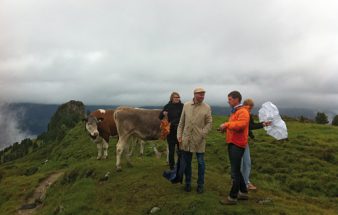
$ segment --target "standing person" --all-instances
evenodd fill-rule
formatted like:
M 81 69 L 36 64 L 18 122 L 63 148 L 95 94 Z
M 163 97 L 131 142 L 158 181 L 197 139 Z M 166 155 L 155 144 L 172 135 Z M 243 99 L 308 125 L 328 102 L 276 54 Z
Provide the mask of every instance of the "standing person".
M 221 204 L 232 205 L 237 204 L 237 200 L 248 200 L 248 192 L 243 176 L 241 172 L 241 163 L 245 148 L 248 142 L 249 124 L 250 117 L 249 112 L 246 107 L 241 104 L 242 96 L 238 91 L 233 91 L 228 94 L 228 101 L 231 108 L 232 108 L 230 117 L 228 122 L 220 125 L 220 130 L 226 132 L 226 141 L 228 145 L 228 152 L 231 168 L 232 186 L 228 197 L 220 201 Z
M 256 186 L 251 183 L 249 177 L 250 177 L 251 169 L 251 160 L 249 144 L 247 144 L 247 145 L 244 152 L 241 167 L 241 172 L 242 174 L 248 190 L 257 190 Z M 249 137 L 253 140 L 255 137 L 252 131 L 253 130 L 260 129 L 266 126 L 272 125 L 271 124 L 271 122 L 263 122 L 255 123 L 253 115 L 251 114 L 252 110 L 254 107 L 254 101 L 251 99 L 246 99 L 243 103 L 244 106 L 246 106 L 250 114 L 249 131 Z
M 203 102 L 205 95 L 205 90 L 202 88 L 196 88 L 194 91 L 194 97 L 192 100 L 185 103 L 183 109 L 178 128 L 177 136 L 182 154 L 184 160 L 186 164 L 185 171 L 185 191 L 190 193 L 191 189 L 191 185 L 192 169 L 191 165 L 193 153 L 196 153 L 196 157 L 198 162 L 198 172 L 197 189 L 197 193 L 204 193 L 204 180 L 205 168 L 204 155 L 205 151 L 206 137 L 212 127 L 212 120 L 211 109 L 209 105 Z
M 175 166 L 175 146 L 177 146 L 177 152 L 179 153 L 178 151 L 179 149 L 177 137 L 177 130 L 182 111 L 183 107 L 183 103 L 181 102 L 179 93 L 175 92 L 173 92 L 170 97 L 170 101 L 164 107 L 159 117 L 161 120 L 165 117 L 167 117 L 169 122 L 170 122 L 170 132 L 167 137 L 169 161 L 169 165 L 171 170 L 173 170 Z

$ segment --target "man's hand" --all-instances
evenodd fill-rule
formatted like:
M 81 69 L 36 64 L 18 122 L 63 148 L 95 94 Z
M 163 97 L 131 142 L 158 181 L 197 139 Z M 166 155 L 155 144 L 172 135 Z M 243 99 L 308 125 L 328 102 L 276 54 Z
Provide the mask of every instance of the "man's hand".
M 182 137 L 178 137 L 178 142 L 181 143 L 182 141 Z
M 224 124 L 221 124 L 217 130 L 223 133 L 226 131 L 226 128 Z
M 168 116 L 168 112 L 167 111 L 163 111 L 163 115 L 166 116 Z

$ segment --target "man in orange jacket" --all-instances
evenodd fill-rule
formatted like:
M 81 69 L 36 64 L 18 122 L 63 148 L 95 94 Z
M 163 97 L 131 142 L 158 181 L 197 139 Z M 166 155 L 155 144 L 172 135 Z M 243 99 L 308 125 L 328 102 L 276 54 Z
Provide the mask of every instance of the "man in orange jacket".
M 228 145 L 228 150 L 229 158 L 231 166 L 231 170 L 232 186 L 228 197 L 220 201 L 222 204 L 231 205 L 237 204 L 237 200 L 248 200 L 248 190 L 241 172 L 241 163 L 245 148 L 248 143 L 249 123 L 250 119 L 250 115 L 247 107 L 241 104 L 242 96 L 238 91 L 234 91 L 228 94 L 228 100 L 229 104 L 232 109 L 229 121 L 225 123 L 220 126 L 220 130 L 226 132 L 226 141 Z

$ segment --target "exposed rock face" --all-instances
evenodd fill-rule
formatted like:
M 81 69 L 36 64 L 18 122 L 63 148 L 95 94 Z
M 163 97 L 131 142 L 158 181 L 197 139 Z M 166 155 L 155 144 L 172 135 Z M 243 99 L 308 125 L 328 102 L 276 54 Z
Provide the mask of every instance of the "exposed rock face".
M 51 119 L 48 125 L 48 131 L 39 136 L 39 140 L 40 138 L 46 142 L 51 142 L 56 140 L 58 141 L 62 139 L 68 130 L 74 127 L 78 122 L 82 120 L 85 115 L 85 105 L 80 101 L 75 101 L 73 100 L 61 105 L 54 114 Z

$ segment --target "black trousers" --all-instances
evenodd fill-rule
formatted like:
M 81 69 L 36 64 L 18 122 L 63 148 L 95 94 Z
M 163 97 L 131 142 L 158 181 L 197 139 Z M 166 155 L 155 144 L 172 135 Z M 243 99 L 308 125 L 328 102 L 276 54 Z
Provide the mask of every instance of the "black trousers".
M 177 138 L 177 129 L 172 129 L 171 127 L 170 132 L 167 137 L 168 148 L 169 152 L 169 163 L 170 169 L 174 169 L 175 165 L 175 148 L 177 145 L 177 153 L 179 153 L 179 144 Z
M 228 151 L 231 168 L 232 187 L 231 188 L 229 196 L 236 199 L 240 190 L 243 193 L 248 193 L 248 192 L 243 176 L 241 172 L 241 163 L 244 152 L 245 149 L 237 146 L 231 143 L 229 144 L 228 145 Z

